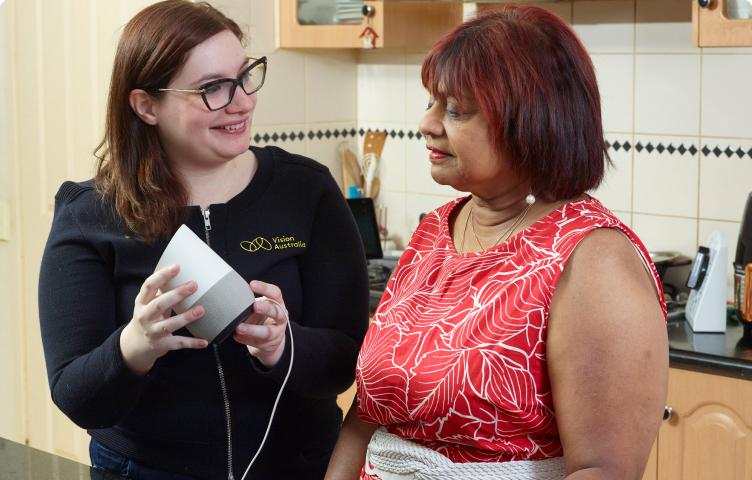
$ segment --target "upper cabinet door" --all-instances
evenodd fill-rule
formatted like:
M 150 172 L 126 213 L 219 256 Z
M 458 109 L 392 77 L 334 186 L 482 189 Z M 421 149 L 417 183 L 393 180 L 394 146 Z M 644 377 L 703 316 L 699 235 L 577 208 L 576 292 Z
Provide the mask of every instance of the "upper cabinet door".
M 747 0 L 693 0 L 693 33 L 695 46 L 702 47 L 752 46 L 752 4 Z
M 462 4 L 452 2 L 349 0 L 279 0 L 279 48 L 316 48 L 355 49 L 395 47 L 416 51 L 425 51 L 444 33 L 462 22 Z

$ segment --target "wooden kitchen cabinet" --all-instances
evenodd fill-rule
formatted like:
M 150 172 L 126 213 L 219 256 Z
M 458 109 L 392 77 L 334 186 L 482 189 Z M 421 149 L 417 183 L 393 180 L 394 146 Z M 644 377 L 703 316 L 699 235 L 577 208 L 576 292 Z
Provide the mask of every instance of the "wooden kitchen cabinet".
M 456 2 L 394 1 L 364 1 L 366 5 L 373 7 L 375 13 L 368 21 L 364 16 L 360 24 L 304 25 L 298 21 L 297 0 L 279 0 L 279 48 L 327 48 L 360 49 L 364 48 L 363 40 L 360 36 L 366 26 L 370 26 L 377 34 L 375 48 L 398 47 L 418 51 L 426 51 L 442 34 L 462 22 L 462 3 Z
M 695 45 L 701 47 L 731 47 L 752 46 L 752 19 L 745 19 L 735 18 L 730 10 L 733 0 L 692 0 L 693 38 Z M 703 7 L 700 3 L 708 5 Z
M 747 480 L 752 479 L 752 381 L 671 368 L 669 373 L 668 404 L 673 410 L 671 418 L 664 422 L 659 432 L 657 454 L 657 480 L 702 480 L 706 479 Z

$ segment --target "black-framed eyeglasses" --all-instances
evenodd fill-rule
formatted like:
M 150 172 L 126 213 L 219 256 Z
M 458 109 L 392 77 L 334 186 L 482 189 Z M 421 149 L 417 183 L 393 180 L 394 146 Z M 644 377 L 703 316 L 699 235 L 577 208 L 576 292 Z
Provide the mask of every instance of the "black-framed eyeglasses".
M 235 79 L 229 78 L 225 78 L 214 80 L 203 85 L 196 89 L 185 89 L 159 88 L 158 91 L 163 92 L 167 91 L 172 92 L 193 93 L 201 95 L 205 104 L 210 111 L 215 111 L 223 108 L 230 104 L 234 97 L 237 87 L 241 88 L 245 94 L 249 96 L 259 90 L 263 85 L 265 78 L 267 63 L 267 57 L 265 56 L 257 59 L 251 58 L 252 63 L 245 68 Z

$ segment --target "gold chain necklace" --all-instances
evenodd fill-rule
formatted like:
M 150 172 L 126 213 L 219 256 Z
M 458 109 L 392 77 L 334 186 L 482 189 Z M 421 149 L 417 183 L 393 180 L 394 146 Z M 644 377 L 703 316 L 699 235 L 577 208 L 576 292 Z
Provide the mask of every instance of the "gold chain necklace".
M 503 232 L 495 242 L 490 246 L 496 245 L 503 240 L 506 241 L 514 230 L 523 222 L 533 203 L 529 203 L 520 213 L 516 215 L 515 219 L 511 226 Z M 480 240 L 474 228 L 474 222 L 469 222 L 472 215 L 473 205 L 471 204 L 465 224 L 465 228 L 463 232 L 462 246 L 462 250 L 465 251 L 464 248 L 465 239 L 467 228 L 467 224 L 470 223 L 471 228 L 474 238 L 483 251 L 487 249 Z

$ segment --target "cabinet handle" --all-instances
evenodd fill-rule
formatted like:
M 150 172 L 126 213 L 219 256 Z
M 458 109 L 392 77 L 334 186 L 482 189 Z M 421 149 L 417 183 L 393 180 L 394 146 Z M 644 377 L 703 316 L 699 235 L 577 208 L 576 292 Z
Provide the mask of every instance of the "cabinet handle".
M 708 8 L 711 2 L 711 0 L 698 0 L 698 3 L 701 8 Z
M 663 417 L 663 421 L 669 421 L 673 416 L 673 412 L 674 414 L 673 408 L 670 406 L 666 405 L 664 408 Z

